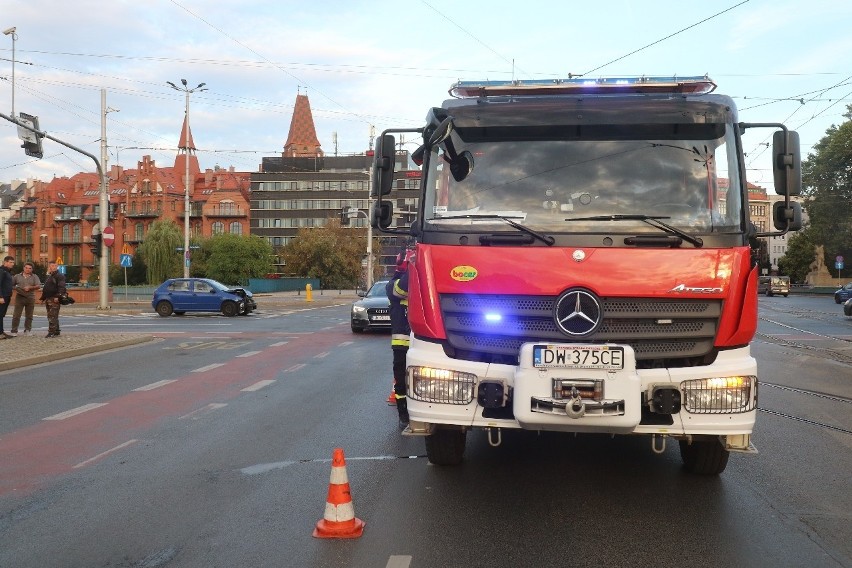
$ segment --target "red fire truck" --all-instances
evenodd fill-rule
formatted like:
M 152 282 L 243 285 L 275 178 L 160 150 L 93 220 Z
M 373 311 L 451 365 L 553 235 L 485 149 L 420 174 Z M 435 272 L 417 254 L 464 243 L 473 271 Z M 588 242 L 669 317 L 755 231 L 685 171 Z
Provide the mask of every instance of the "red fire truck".
M 752 246 L 756 238 L 783 234 L 801 227 L 801 207 L 788 198 L 800 192 L 801 176 L 798 135 L 777 123 L 740 123 L 731 97 L 712 93 L 716 86 L 708 77 L 459 82 L 450 89 L 451 99 L 428 111 L 425 128 L 386 130 L 376 143 L 373 226 L 387 232 L 397 232 L 391 199 L 396 133 L 417 131 L 424 143 L 411 157 L 423 170 L 418 212 L 409 232 L 416 241 L 416 257 L 410 268 L 409 316 L 412 332 L 407 368 L 410 423 L 404 434 L 424 436 L 429 461 L 444 466 L 462 462 L 468 430 L 486 428 L 491 445 L 501 444 L 501 429 L 647 435 L 655 452 L 663 453 L 667 438 L 676 439 L 687 471 L 716 475 L 725 469 L 730 452 L 756 452 L 750 438 L 756 418 L 758 377 L 749 345 L 757 329 L 757 268 Z M 771 210 L 775 232 L 760 232 L 749 215 L 742 133 L 751 128 L 771 128 L 775 191 L 786 197 Z

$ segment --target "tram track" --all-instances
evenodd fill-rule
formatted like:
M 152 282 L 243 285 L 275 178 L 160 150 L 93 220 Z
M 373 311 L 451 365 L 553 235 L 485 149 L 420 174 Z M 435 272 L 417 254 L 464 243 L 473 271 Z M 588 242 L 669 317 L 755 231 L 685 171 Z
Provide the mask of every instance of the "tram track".
M 769 387 L 783 391 L 815 397 L 843 404 L 852 405 L 852 398 L 835 395 L 827 393 L 772 383 L 764 382 L 760 382 L 760 387 L 763 388 Z M 789 414 L 775 410 L 766 408 L 758 407 L 758 411 L 795 421 L 830 430 L 852 435 L 852 430 L 806 418 Z

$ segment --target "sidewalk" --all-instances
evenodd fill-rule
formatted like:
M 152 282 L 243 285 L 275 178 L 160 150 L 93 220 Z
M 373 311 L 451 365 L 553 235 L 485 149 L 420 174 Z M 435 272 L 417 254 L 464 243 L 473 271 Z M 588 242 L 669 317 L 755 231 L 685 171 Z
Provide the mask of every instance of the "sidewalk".
M 0 372 L 37 364 L 57 361 L 67 358 L 143 343 L 155 339 L 151 334 L 127 332 L 96 333 L 65 331 L 57 338 L 45 338 L 46 332 L 42 330 L 35 335 L 25 336 L 20 334 L 13 339 L 0 340 Z M 351 303 L 359 297 L 354 291 L 338 290 L 312 293 L 312 301 L 308 302 L 303 292 L 285 292 L 255 295 L 259 312 L 271 308 L 294 307 L 309 308 Z M 117 315 L 132 315 L 144 313 L 155 313 L 149 301 L 118 301 L 111 304 L 107 310 L 98 308 L 97 304 L 79 303 L 61 308 L 60 327 L 63 315 L 97 314 L 106 317 Z M 7 317 L 4 323 L 8 333 L 11 318 Z M 44 314 L 44 308 L 38 305 L 39 313 Z
M 46 339 L 45 333 L 40 332 L 36 335 L 17 337 L 0 341 L 0 371 L 6 371 L 37 364 L 45 363 L 120 347 L 133 345 L 153 340 L 151 335 L 139 333 L 67 333 L 63 331 L 59 337 Z

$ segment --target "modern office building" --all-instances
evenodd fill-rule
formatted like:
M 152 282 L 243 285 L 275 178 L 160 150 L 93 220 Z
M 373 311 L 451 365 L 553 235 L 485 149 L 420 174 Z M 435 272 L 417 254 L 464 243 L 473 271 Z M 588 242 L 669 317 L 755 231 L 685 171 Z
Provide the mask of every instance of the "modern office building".
M 368 226 L 368 219 L 371 170 L 373 154 L 368 148 L 363 154 L 347 155 L 327 155 L 322 149 L 317 136 L 309 101 L 307 95 L 298 94 L 287 139 L 281 156 L 263 158 L 260 171 L 251 175 L 251 232 L 268 240 L 277 254 L 276 273 L 288 274 L 280 255 L 281 248 L 297 236 L 299 229 L 325 226 L 330 219 L 343 219 L 352 230 L 364 235 Z M 394 228 L 407 229 L 417 211 L 420 177 L 420 172 L 410 161 L 408 151 L 398 151 L 396 158 L 396 177 L 391 197 L 394 201 Z M 407 240 L 405 236 L 389 236 L 374 232 L 375 251 L 382 250 L 381 258 L 374 259 L 383 275 L 392 273 L 397 253 Z M 341 215 L 345 208 L 351 210 L 348 216 Z

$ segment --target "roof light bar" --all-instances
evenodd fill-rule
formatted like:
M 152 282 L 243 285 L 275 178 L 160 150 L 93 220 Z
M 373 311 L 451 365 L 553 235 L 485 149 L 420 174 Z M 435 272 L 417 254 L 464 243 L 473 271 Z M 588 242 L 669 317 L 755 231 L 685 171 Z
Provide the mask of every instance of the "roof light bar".
M 593 79 L 583 78 L 576 78 L 545 80 L 516 81 L 459 81 L 450 88 L 449 95 L 458 98 L 498 96 L 541 96 L 565 94 L 633 94 L 637 93 L 704 94 L 712 92 L 717 86 L 709 77 L 705 76 L 677 77 L 622 77 Z

